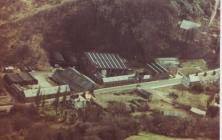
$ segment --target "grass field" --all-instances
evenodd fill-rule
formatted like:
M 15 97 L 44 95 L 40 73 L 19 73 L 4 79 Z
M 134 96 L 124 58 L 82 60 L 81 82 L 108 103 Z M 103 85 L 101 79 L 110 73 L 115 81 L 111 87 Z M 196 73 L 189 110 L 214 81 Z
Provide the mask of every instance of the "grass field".
M 162 92 L 164 92 L 168 93 L 173 92 L 178 95 L 178 98 L 176 100 L 178 103 L 186 105 L 192 105 L 190 106 L 194 107 L 201 109 L 204 109 L 204 111 L 207 107 L 207 101 L 209 97 L 210 96 L 203 93 L 199 94 L 196 94 L 192 93 L 188 90 L 181 90 L 174 87 L 168 87 L 164 88 L 156 89 Z
M 140 97 L 132 94 L 133 95 L 129 94 L 123 94 L 119 95 L 111 94 L 98 94 L 100 95 L 96 95 L 96 102 L 103 107 L 106 108 L 108 104 L 110 101 L 114 101 L 123 103 L 127 105 L 129 104 L 129 101 L 141 99 L 142 100 L 144 99 Z

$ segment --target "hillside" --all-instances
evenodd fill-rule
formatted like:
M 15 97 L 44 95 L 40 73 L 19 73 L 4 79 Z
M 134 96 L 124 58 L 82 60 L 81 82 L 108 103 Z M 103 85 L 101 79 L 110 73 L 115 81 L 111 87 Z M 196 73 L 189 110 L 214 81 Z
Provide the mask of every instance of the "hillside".
M 17 64 L 32 65 L 42 67 L 48 66 L 48 55 L 54 50 L 71 50 L 78 53 L 88 50 L 107 51 L 118 52 L 131 59 L 137 57 L 143 61 L 149 61 L 158 56 L 166 56 L 191 57 L 201 57 L 208 58 L 214 62 L 218 55 L 212 55 L 212 48 L 217 48 L 214 42 L 207 43 L 203 42 L 200 46 L 196 47 L 190 45 L 175 41 L 178 21 L 185 19 L 192 20 L 203 24 L 207 21 L 209 21 L 214 5 L 212 1 L 188 0 L 172 0 L 168 1 L 162 0 L 144 0 L 140 1 L 128 0 L 56 0 L 7 0 L 0 2 L 0 37 L 1 47 L 0 54 L 2 57 L 0 64 L 5 65 Z M 213 24 L 218 31 L 219 29 L 219 19 L 215 19 Z M 192 56 L 192 52 L 197 52 Z

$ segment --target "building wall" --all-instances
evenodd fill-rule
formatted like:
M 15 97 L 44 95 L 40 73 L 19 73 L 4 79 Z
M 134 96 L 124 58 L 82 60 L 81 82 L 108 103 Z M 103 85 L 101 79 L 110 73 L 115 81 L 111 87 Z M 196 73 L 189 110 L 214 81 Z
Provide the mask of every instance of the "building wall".
M 217 69 L 216 70 L 207 71 L 205 75 L 205 73 L 200 73 L 198 74 L 200 78 L 200 81 L 202 85 L 206 85 L 210 84 L 214 82 L 216 82 L 220 80 L 220 71 L 221 70 Z M 215 75 L 213 75 L 213 72 L 215 71 Z
M 37 95 L 39 91 L 41 95 L 45 96 L 49 96 L 51 97 L 59 92 L 60 93 L 70 92 L 70 89 L 68 85 L 62 85 L 60 86 L 56 86 L 45 88 L 40 88 L 40 92 L 39 89 L 28 89 L 23 91 L 23 93 L 26 99 L 27 98 L 35 98 Z
M 201 81 L 199 81 L 201 85 L 206 86 L 213 83 L 214 82 L 216 82 L 220 80 L 220 71 L 219 69 L 215 69 L 215 70 L 205 71 L 207 72 L 201 72 L 197 74 L 199 75 L 193 74 L 191 75 L 196 76 L 198 76 L 200 80 Z M 193 84 L 191 82 L 190 84 L 190 79 L 186 76 L 184 76 L 182 80 L 182 84 L 186 87 L 188 87 Z M 213 75 L 213 72 L 215 71 L 215 75 Z

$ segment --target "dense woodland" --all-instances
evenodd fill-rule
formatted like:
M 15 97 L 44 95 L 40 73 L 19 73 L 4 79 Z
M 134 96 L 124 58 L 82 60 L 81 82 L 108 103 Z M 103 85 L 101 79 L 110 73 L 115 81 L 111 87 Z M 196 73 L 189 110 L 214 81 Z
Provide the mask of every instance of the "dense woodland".
M 198 22 L 205 26 L 204 22 L 204 18 L 209 20 L 214 6 L 213 1 L 187 0 L 172 0 L 168 1 L 162 0 L 144 0 L 140 1 L 128 0 L 91 0 L 69 1 L 63 2 L 62 0 L 54 1 L 32 1 L 28 3 L 21 0 L 17 1 L 2 1 L 0 9 L 0 18 L 3 23 L 0 27 L 0 31 L 5 33 L 0 36 L 2 47 L 6 47 L 2 53 L 12 58 L 4 61 L 10 63 L 17 63 L 17 61 L 26 64 L 38 65 L 39 64 L 45 65 L 47 61 L 46 55 L 41 49 L 47 50 L 48 54 L 54 50 L 71 50 L 78 54 L 84 51 L 94 50 L 99 51 L 117 52 L 125 56 L 130 59 L 138 58 L 138 60 L 143 62 L 152 61 L 153 58 L 160 56 L 177 56 L 183 58 L 196 58 L 203 57 L 212 62 L 217 62 L 218 55 L 212 54 L 212 49 L 217 48 L 218 44 L 211 40 L 206 43 L 204 39 L 198 44 L 189 44 L 182 42 L 176 40 L 178 27 L 178 22 L 184 19 Z M 23 54 L 26 59 L 33 55 L 32 59 L 24 60 L 22 57 L 15 60 L 16 53 L 20 55 L 20 50 L 26 48 L 30 50 Z M 219 21 L 217 18 L 214 24 L 218 25 Z M 31 56 L 31 51 L 35 51 Z M 10 52 L 8 55 L 5 51 Z M 219 30 L 219 27 L 215 27 Z

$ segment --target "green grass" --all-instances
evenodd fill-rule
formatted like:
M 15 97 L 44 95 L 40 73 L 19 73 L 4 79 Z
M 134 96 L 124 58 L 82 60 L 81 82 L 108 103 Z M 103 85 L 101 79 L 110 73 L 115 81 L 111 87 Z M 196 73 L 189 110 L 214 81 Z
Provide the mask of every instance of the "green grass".
M 106 108 L 109 102 L 112 101 L 119 102 L 123 103 L 127 105 L 129 104 L 129 101 L 140 99 L 144 100 L 143 99 L 143 98 L 140 97 L 135 95 L 125 94 L 118 95 L 112 94 L 98 94 L 100 95 L 96 95 L 96 102 L 104 108 Z
M 203 70 L 207 70 L 208 68 L 207 63 L 202 59 L 190 59 L 192 60 L 188 60 L 182 61 L 181 65 L 183 68 L 186 67 L 198 67 L 202 69 Z
M 167 93 L 173 92 L 178 95 L 178 98 L 176 100 L 178 103 L 186 105 L 191 105 L 192 107 L 196 107 L 200 109 L 206 109 L 207 101 L 209 97 L 209 95 L 207 95 L 204 93 L 196 94 L 192 93 L 188 90 L 181 90 L 174 87 L 165 87 L 167 88 L 162 88 L 158 89 L 159 91 Z

